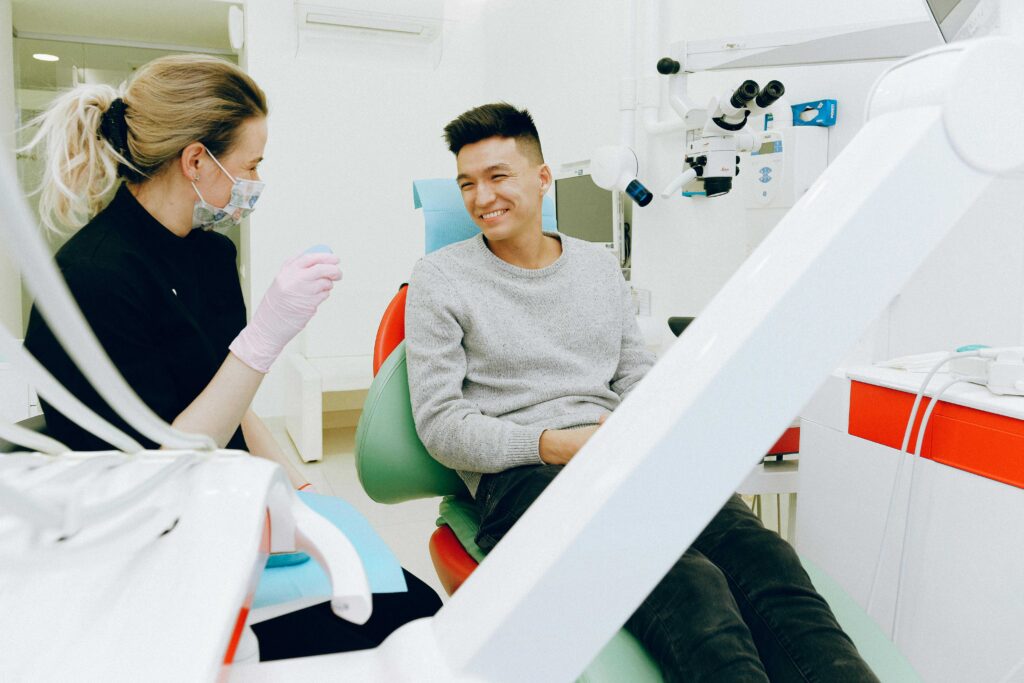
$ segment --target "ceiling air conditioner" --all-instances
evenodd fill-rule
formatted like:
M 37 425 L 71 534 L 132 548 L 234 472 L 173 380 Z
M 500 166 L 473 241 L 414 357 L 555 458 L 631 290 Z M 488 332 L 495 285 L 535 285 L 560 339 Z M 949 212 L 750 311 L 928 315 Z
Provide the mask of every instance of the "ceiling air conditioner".
M 427 43 L 440 36 L 443 17 L 443 0 L 380 0 L 373 2 L 362 0 L 348 0 L 325 4 L 313 4 L 299 1 L 295 2 L 297 23 L 300 30 L 380 40 Z

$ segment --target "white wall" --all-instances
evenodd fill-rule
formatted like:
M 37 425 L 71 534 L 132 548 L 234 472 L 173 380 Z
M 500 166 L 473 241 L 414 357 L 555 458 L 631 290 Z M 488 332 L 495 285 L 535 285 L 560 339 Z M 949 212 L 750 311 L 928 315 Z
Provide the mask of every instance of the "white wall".
M 2 163 L 14 163 L 14 138 L 13 133 L 16 126 L 15 79 L 14 75 L 12 27 L 12 5 L 10 0 L 0 0 L 0 154 L 3 158 Z M 0 321 L 14 336 L 20 336 L 22 328 L 22 318 L 21 287 L 19 273 L 0 244 Z

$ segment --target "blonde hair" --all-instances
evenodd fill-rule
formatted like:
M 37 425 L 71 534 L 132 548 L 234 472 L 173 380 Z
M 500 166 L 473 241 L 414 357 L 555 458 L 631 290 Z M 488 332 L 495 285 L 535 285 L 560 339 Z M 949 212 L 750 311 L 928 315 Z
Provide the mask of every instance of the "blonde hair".
M 157 59 L 141 67 L 126 87 L 116 88 L 106 85 L 80 85 L 55 99 L 51 106 L 31 123 L 39 125 L 39 130 L 24 150 L 42 146 L 45 160 L 40 190 L 39 210 L 43 226 L 60 236 L 72 233 L 87 223 L 109 203 L 122 179 L 141 183 L 157 174 L 192 142 L 201 142 L 216 156 L 230 150 L 240 125 L 251 118 L 267 116 L 266 94 L 239 67 L 221 59 L 203 55 L 175 55 Z

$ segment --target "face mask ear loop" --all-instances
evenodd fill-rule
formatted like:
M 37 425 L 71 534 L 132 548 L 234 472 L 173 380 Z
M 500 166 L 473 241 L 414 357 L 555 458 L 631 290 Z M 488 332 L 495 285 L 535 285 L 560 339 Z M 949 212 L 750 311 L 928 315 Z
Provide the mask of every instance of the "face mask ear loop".
M 205 199 L 202 195 L 200 191 L 198 189 L 194 181 L 190 181 L 190 183 L 199 198 L 204 204 L 207 203 Z
M 206 152 L 225 175 L 234 183 L 238 182 L 220 163 L 212 153 L 204 145 L 204 149 Z

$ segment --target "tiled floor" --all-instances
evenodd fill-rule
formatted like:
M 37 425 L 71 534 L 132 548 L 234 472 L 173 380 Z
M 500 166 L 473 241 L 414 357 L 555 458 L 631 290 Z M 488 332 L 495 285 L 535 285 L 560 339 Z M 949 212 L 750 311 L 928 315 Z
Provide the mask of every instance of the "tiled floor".
M 316 463 L 302 463 L 280 419 L 266 419 L 266 423 L 286 454 L 291 457 L 296 466 L 316 488 L 319 493 L 337 496 L 347 501 L 363 514 L 396 555 L 402 566 L 432 587 L 443 599 L 447 597 L 435 573 L 428 552 L 428 539 L 435 528 L 439 499 L 418 500 L 394 505 L 385 505 L 374 502 L 364 492 L 357 478 L 353 457 L 355 428 L 332 429 L 324 432 L 324 460 Z

